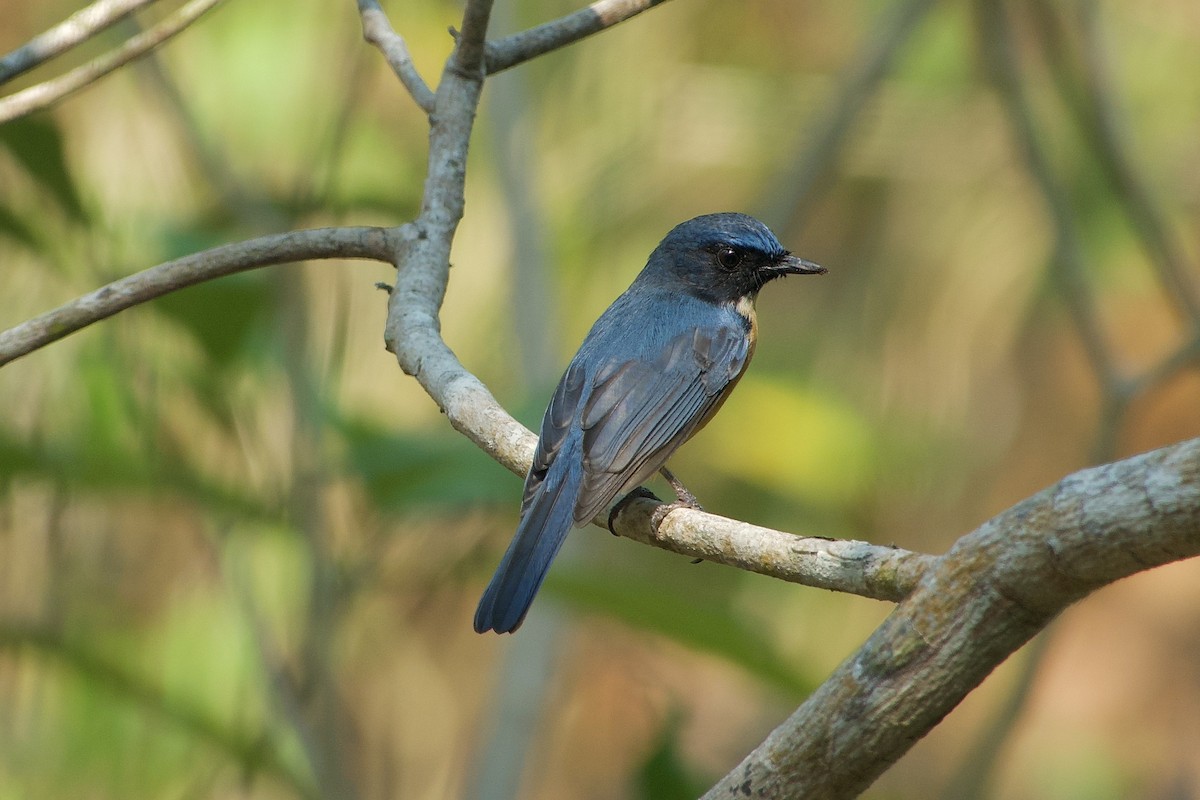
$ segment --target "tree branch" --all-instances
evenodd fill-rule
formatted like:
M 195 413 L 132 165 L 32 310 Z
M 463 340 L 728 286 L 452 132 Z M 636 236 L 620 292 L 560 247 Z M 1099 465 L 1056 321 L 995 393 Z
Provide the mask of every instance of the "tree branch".
M 266 236 L 213 248 L 158 265 L 118 280 L 73 301 L 0 333 L 0 367 L 85 327 L 133 306 L 198 283 L 259 267 L 306 260 L 359 258 L 391 262 L 396 240 L 410 231 L 406 228 L 343 227 L 306 230 Z
M 1070 604 L 1106 584 L 1146 569 L 1200 554 L 1200 439 L 1194 439 L 1129 459 L 1079 472 L 1002 513 L 958 541 L 855 655 L 846 660 L 791 717 L 704 796 L 710 800 L 733 797 L 826 799 L 855 797 L 946 715 L 999 664 Z
M 394 29 L 377 0 L 358 0 L 358 7 L 362 21 L 364 39 L 381 51 L 393 71 L 421 109 L 430 114 L 434 107 L 434 94 L 416 69 L 404 39 Z
M 597 0 L 585 8 L 555 20 L 487 44 L 485 61 L 487 74 L 494 74 L 551 51 L 560 48 L 626 20 L 667 0 Z
M 107 54 L 56 78 L 35 85 L 0 100 L 0 124 L 47 107 L 104 76 L 123 65 L 143 55 L 185 29 L 222 0 L 192 0 L 154 27 L 127 40 L 124 44 Z
M 859 541 L 800 536 L 710 514 L 696 509 L 678 508 L 667 514 L 656 531 L 650 518 L 663 503 L 647 497 L 626 500 L 614 516 L 613 532 L 621 536 L 687 556 L 702 559 L 804 585 L 849 593 L 873 599 L 898 602 L 912 591 L 926 571 L 937 563 L 938 557 Z
M 464 76 L 474 77 L 476 72 L 482 73 L 478 76 L 481 86 L 486 44 L 486 36 L 493 0 L 468 0 L 464 13 L 462 29 L 456 36 L 456 47 L 447 64 L 447 69 L 458 71 Z
M 154 0 L 98 0 L 74 14 L 61 23 L 35 37 L 24 45 L 0 58 L 0 84 L 7 82 L 44 62 L 61 54 L 96 35 L 138 9 L 156 1 Z

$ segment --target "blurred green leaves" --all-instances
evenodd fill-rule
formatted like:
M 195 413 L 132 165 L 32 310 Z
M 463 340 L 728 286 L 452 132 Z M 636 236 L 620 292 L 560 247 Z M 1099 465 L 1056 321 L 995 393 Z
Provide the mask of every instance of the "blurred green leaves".
M 51 118 L 43 116 L 29 116 L 0 126 L 0 142 L 38 185 L 43 188 L 69 218 L 80 224 L 87 224 L 88 218 L 73 177 L 67 167 L 62 136 L 57 125 Z
M 620 620 L 634 628 L 662 636 L 697 650 L 724 658 L 773 687 L 796 698 L 804 697 L 817 685 L 814 676 L 805 674 L 804 667 L 780 655 L 769 635 L 737 611 L 733 600 L 744 576 L 708 563 L 689 564 L 685 558 L 654 552 L 634 552 L 619 565 L 593 562 L 584 567 L 571 561 L 556 564 L 546 579 L 546 588 L 581 611 L 600 613 Z
M 876 467 L 875 432 L 844 398 L 834 396 L 816 387 L 779 376 L 749 374 L 742 380 L 720 413 L 690 447 L 701 453 L 712 466 L 731 476 L 823 510 L 843 508 L 862 495 L 870 484 Z
M 199 284 L 155 300 L 152 307 L 189 333 L 200 347 L 206 358 L 206 368 L 226 371 L 244 354 L 269 317 L 273 300 L 273 292 L 269 277 L 263 272 L 249 272 Z
M 400 514 L 417 509 L 434 507 L 448 510 L 468 505 L 496 503 L 515 507 L 520 494 L 520 483 L 505 470 L 478 450 L 471 442 L 447 429 L 426 434 L 402 432 L 362 419 L 343 419 L 335 422 L 344 448 L 344 470 L 358 479 L 377 510 Z

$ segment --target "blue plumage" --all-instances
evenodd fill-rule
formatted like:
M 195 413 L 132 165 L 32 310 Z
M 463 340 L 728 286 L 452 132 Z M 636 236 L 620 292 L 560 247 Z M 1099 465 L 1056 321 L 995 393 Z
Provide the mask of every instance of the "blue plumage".
M 670 456 L 714 414 L 743 373 L 753 353 L 757 328 L 752 303 L 763 284 L 781 275 L 824 272 L 823 268 L 790 255 L 763 224 L 745 215 L 728 213 L 702 216 L 676 226 L 656 248 L 636 280 L 597 320 L 561 379 L 544 416 L 538 446 L 526 480 L 519 526 L 476 611 L 475 631 L 513 632 L 520 625 L 554 558 L 572 527 L 588 523 L 619 495 L 638 486 L 661 468 Z

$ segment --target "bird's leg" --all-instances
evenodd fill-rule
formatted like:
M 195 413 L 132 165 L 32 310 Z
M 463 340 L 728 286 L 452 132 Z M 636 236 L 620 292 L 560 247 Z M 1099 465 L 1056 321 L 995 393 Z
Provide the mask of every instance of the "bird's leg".
M 672 503 L 663 505 L 656 509 L 650 519 L 652 527 L 656 532 L 665 518 L 671 511 L 680 508 L 690 508 L 698 510 L 703 510 L 697 499 L 679 480 L 669 469 L 664 466 L 660 469 L 660 473 L 669 484 L 676 495 L 676 501 Z M 698 563 L 699 559 L 692 563 Z
M 666 466 L 660 467 L 660 473 L 670 486 L 676 495 L 677 501 L 674 507 L 686 507 L 698 510 L 703 510 L 698 500 Z

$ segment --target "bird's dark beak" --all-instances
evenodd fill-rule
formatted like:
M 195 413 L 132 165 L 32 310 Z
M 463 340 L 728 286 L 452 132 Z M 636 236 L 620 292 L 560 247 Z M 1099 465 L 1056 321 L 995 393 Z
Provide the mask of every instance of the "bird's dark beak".
M 827 269 L 815 263 L 797 257 L 789 253 L 774 262 L 773 269 L 776 275 L 799 274 L 826 274 Z

